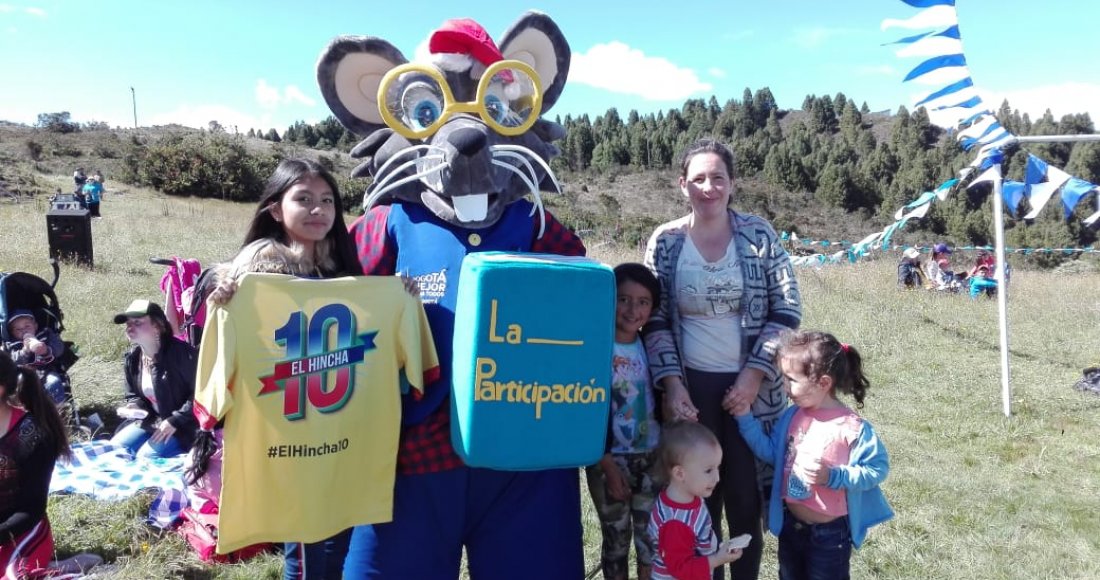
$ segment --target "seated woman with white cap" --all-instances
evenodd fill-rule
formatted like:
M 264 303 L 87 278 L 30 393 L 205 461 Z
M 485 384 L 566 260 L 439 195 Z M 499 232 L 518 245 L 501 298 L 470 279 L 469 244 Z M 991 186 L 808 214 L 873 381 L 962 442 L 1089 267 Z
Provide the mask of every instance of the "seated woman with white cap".
M 116 324 L 125 324 L 126 335 L 132 346 L 125 356 L 124 365 L 126 406 L 119 408 L 119 415 L 126 421 L 116 432 L 111 441 L 124 446 L 138 457 L 168 457 L 178 455 L 189 450 L 193 442 L 198 425 L 192 411 L 197 360 L 197 352 L 192 346 L 172 336 L 171 328 L 161 307 L 147 300 L 134 300 L 126 310 L 113 317 Z

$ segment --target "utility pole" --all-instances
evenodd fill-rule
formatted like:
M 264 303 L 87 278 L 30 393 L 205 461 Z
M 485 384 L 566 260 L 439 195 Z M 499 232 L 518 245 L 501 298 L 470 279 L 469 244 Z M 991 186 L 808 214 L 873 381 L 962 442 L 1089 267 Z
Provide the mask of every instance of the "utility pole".
M 134 87 L 131 86 L 133 108 L 134 124 L 134 128 L 137 129 L 138 127 L 137 117 L 136 102 L 136 93 Z

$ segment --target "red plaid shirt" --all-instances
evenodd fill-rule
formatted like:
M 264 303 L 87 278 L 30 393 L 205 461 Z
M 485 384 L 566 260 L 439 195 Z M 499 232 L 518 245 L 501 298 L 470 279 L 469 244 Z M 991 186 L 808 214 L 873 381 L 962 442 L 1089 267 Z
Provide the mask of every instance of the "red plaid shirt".
M 400 444 L 397 469 L 400 474 L 419 474 L 439 472 L 457 468 L 463 465 L 451 443 L 449 404 L 441 404 L 439 408 L 419 424 L 404 427 L 400 435 Z M 394 247 L 389 241 L 386 228 L 389 206 L 378 206 L 354 221 L 349 228 L 357 246 L 359 258 L 365 275 L 393 275 L 396 271 L 396 255 Z M 534 220 L 532 235 L 532 252 L 573 256 L 583 256 L 587 252 L 581 239 L 547 212 L 545 233 L 537 239 L 539 222 Z

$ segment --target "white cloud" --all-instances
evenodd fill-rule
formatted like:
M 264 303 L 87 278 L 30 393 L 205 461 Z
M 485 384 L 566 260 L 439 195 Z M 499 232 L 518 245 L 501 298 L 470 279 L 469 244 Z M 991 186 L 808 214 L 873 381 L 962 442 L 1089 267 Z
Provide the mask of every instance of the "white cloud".
M 1055 119 L 1060 119 L 1063 115 L 1079 113 L 1089 113 L 1094 125 L 1100 124 L 1100 84 L 1094 83 L 1070 82 L 1061 84 L 1037 86 L 1002 92 L 987 93 L 983 90 L 981 95 L 984 101 L 994 110 L 998 109 L 1006 98 L 1011 108 L 1028 113 L 1033 121 L 1041 117 L 1046 109 L 1050 109 Z
M 295 85 L 287 85 L 281 90 L 277 87 L 271 85 L 263 78 L 257 80 L 255 91 L 255 97 L 257 102 L 263 109 L 270 110 L 274 110 L 281 106 L 295 103 L 311 107 L 315 105 L 315 101 L 307 96 Z
M 950 98 L 941 99 L 929 105 L 944 104 L 950 100 L 963 100 L 974 95 L 980 96 L 985 107 L 996 113 L 1007 98 L 1010 107 L 1028 114 L 1033 122 L 1041 117 L 1049 107 L 1056 121 L 1066 114 L 1088 113 L 1093 121 L 1094 125 L 1100 125 L 1100 84 L 1092 83 L 1070 82 L 1053 85 L 1044 85 L 998 92 L 981 89 L 960 92 Z M 930 120 L 937 125 L 948 127 L 977 111 L 957 110 L 929 111 Z M 912 103 L 921 98 L 927 91 L 914 96 Z
M 708 69 L 707 73 L 716 78 L 726 78 L 727 74 L 724 70 L 716 67 L 712 67 Z
M 23 9 L 25 13 L 42 18 L 45 18 L 47 15 L 46 11 L 40 8 L 34 7 L 27 7 Z
M 255 94 L 256 100 L 261 107 L 265 109 L 273 109 L 277 108 L 281 101 L 281 97 L 279 89 L 267 83 L 266 79 L 258 79 L 255 90 Z
M 7 4 L 0 4 L 0 13 L 9 13 L 15 10 L 15 7 L 12 6 Z
M 851 30 L 840 28 L 831 28 L 820 26 L 817 27 L 801 28 L 796 30 L 790 40 L 798 46 L 807 49 L 811 49 L 819 47 L 828 41 L 832 38 L 848 34 Z
M 682 100 L 696 93 L 713 90 L 711 84 L 701 81 L 694 70 L 680 67 L 665 58 L 645 55 L 641 50 L 633 48 L 619 41 L 612 41 L 607 43 L 595 45 L 585 53 L 574 53 L 569 73 L 569 81 L 614 92 L 639 96 L 648 100 L 664 100 L 671 101 Z
M 315 100 L 308 97 L 295 85 L 287 85 L 284 89 L 284 98 L 286 102 L 296 102 L 306 106 L 312 107 L 316 104 Z

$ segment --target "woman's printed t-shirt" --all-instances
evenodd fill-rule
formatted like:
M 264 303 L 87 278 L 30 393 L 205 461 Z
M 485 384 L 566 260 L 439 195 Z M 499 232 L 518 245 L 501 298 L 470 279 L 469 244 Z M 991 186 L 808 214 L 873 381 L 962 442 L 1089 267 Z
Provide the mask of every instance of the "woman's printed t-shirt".
M 714 262 L 705 261 L 689 235 L 680 254 L 676 276 L 676 306 L 680 312 L 683 346 L 682 359 L 686 367 L 708 372 L 736 372 L 740 370 L 741 334 L 741 300 L 744 285 L 739 255 L 734 240 L 730 241 L 722 258 Z
M 231 302 L 210 312 L 200 348 L 194 411 L 203 429 L 211 429 L 224 418 L 224 439 L 219 524 L 218 554 L 263 542 L 318 542 L 352 526 L 391 521 L 401 407 L 401 373 L 416 390 L 438 378 L 438 361 L 425 314 L 419 299 L 408 294 L 397 277 L 351 277 L 314 281 L 280 274 L 245 274 Z
M 639 336 L 634 342 L 625 344 L 616 342 L 614 346 L 611 398 L 611 452 L 615 454 L 627 454 L 647 452 L 657 448 L 659 430 L 655 415 L 655 405 L 644 345 Z
M 788 432 L 788 449 L 783 477 L 784 487 L 783 497 L 788 502 L 800 503 L 817 512 L 827 515 L 839 517 L 848 514 L 846 492 L 842 489 L 833 489 L 825 485 L 807 483 L 799 476 L 800 468 L 824 463 L 831 466 L 848 464 L 851 445 L 858 437 L 862 421 L 858 414 L 846 407 L 827 409 L 799 409 L 792 418 Z

